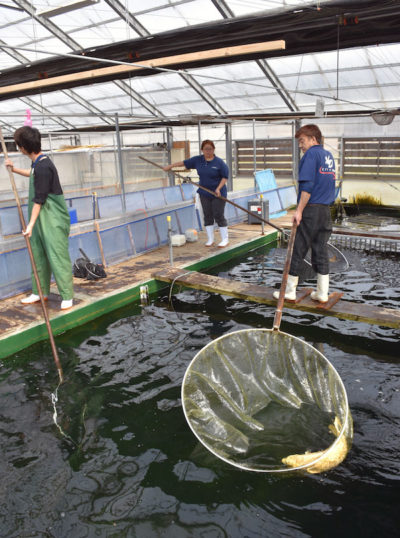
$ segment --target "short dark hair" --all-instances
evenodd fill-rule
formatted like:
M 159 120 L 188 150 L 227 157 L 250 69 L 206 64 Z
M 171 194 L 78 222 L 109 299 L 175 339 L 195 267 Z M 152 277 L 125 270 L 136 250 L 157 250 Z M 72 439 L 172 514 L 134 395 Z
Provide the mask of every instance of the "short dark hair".
M 299 138 L 300 136 L 304 136 L 315 137 L 317 141 L 318 144 L 322 144 L 322 134 L 318 126 L 314 124 L 308 124 L 303 126 L 295 133 L 295 138 Z
M 213 142 L 214 141 L 212 141 L 208 139 L 207 139 L 203 141 L 201 145 L 201 150 L 203 150 L 204 146 L 207 145 L 211 145 L 214 150 L 215 150 L 215 146 Z
M 14 139 L 17 145 L 22 148 L 29 153 L 39 153 L 41 150 L 41 135 L 38 129 L 28 126 L 24 126 L 17 129 L 14 134 Z

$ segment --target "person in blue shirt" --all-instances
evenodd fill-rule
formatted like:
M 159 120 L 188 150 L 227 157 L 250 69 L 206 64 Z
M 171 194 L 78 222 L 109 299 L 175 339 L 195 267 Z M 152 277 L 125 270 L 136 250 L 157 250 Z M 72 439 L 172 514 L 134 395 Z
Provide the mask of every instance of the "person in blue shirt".
M 298 140 L 299 148 L 304 154 L 299 164 L 298 194 L 297 207 L 293 219 L 298 226 L 295 239 L 285 295 L 286 299 L 295 300 L 301 262 L 311 247 L 311 260 L 312 266 L 317 275 L 317 290 L 311 293 L 311 298 L 322 303 L 328 302 L 329 278 L 329 257 L 327 244 L 332 231 L 332 225 L 330 207 L 335 198 L 335 163 L 332 154 L 323 148 L 321 131 L 317 125 L 309 124 L 302 127 L 296 132 L 295 136 Z M 274 292 L 274 297 L 279 298 L 279 292 Z
M 184 167 L 189 170 L 196 169 L 200 180 L 199 183 L 200 187 L 197 191 L 199 194 L 204 216 L 204 223 L 207 234 L 207 239 L 206 246 L 211 247 L 214 243 L 214 221 L 219 226 L 221 241 L 217 246 L 221 248 L 227 246 L 229 243 L 227 222 L 224 213 L 226 201 L 227 193 L 226 183 L 228 182 L 229 170 L 225 162 L 220 158 L 215 155 L 215 144 L 209 139 L 203 141 L 201 145 L 202 155 L 195 156 L 188 159 L 165 166 L 163 170 L 168 171 L 176 167 Z M 212 194 L 201 188 L 202 186 L 216 194 Z

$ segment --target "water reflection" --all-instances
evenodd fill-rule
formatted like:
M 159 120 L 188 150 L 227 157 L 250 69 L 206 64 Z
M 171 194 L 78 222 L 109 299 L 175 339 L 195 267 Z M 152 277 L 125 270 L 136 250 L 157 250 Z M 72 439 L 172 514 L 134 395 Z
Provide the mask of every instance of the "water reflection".
M 363 212 L 357 215 L 347 215 L 333 225 L 337 228 L 348 229 L 353 231 L 358 230 L 361 232 L 367 232 L 372 234 L 377 233 L 400 233 L 399 211 L 395 210 L 388 210 L 388 215 L 368 212 Z

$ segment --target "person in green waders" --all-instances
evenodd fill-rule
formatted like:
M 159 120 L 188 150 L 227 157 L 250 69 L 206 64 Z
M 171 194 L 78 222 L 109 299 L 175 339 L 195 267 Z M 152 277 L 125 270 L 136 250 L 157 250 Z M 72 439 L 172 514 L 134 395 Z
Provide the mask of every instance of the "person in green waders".
M 25 126 L 15 130 L 14 139 L 20 151 L 31 159 L 32 163 L 30 170 L 15 168 L 11 160 L 7 159 L 4 164 L 10 167 L 13 172 L 30 178 L 29 185 L 28 213 L 29 221 L 24 234 L 29 237 L 44 298 L 47 299 L 50 289 L 50 280 L 53 273 L 62 300 L 61 305 L 62 311 L 73 306 L 73 283 L 72 266 L 68 249 L 69 245 L 68 240 L 70 228 L 70 218 L 56 168 L 52 161 L 41 150 L 41 134 L 36 128 Z M 40 301 L 35 279 L 32 271 L 32 294 L 20 301 L 24 304 L 30 304 Z

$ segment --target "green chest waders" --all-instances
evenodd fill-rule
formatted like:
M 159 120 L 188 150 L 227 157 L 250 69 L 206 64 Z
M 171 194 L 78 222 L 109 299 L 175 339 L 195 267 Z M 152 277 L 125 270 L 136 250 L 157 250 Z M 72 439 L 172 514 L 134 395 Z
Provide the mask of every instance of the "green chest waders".
M 46 201 L 42 206 L 38 217 L 35 223 L 30 241 L 43 293 L 46 297 L 49 293 L 51 274 L 53 274 L 60 294 L 63 300 L 73 299 L 73 287 L 72 266 L 69 254 L 69 244 L 68 240 L 70 228 L 70 219 L 65 200 L 63 195 L 48 194 Z M 28 213 L 30 219 L 34 203 L 33 199 L 35 195 L 34 182 L 34 171 L 32 170 L 30 177 L 29 190 Z M 38 294 L 36 283 L 32 272 L 32 293 Z

